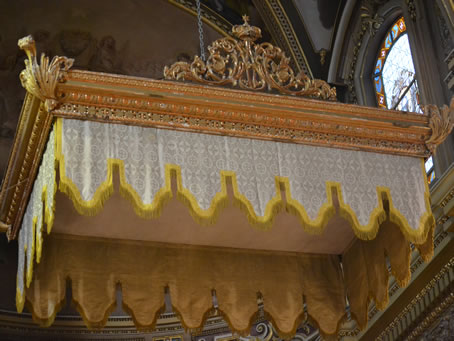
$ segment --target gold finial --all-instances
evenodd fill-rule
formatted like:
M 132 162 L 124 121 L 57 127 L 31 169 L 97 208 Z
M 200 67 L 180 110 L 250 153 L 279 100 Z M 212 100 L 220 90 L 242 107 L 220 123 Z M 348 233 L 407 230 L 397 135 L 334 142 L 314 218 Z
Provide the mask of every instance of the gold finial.
M 233 26 L 232 31 L 233 35 L 240 39 L 240 40 L 253 42 L 254 41 L 261 37 L 261 31 L 258 27 L 252 26 L 249 23 L 249 16 L 245 15 L 242 16 L 244 23 L 241 25 L 237 25 Z
M 30 35 L 29 35 L 25 37 L 18 40 L 18 44 L 19 48 L 23 50 L 27 55 L 28 59 L 31 60 L 36 57 L 36 47 L 35 42 L 32 36 Z

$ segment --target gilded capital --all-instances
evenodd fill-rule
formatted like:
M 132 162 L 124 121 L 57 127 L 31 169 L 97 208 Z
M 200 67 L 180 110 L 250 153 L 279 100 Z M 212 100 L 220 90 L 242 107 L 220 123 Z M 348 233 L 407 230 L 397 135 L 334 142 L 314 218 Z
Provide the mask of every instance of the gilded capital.
M 40 62 L 38 63 L 35 41 L 31 35 L 30 35 L 19 40 L 18 45 L 20 49 L 24 50 L 28 57 L 25 61 L 25 68 L 20 75 L 20 79 L 23 87 L 29 92 L 44 102 L 47 111 L 54 109 L 58 104 L 58 99 L 56 95 L 56 87 L 58 83 L 64 82 L 66 73 L 73 64 L 74 60 L 66 57 L 55 56 L 49 63 L 49 58 L 43 54 L 41 54 Z
M 429 117 L 429 126 L 431 129 L 431 136 L 424 142 L 433 155 L 434 154 L 438 145 L 442 143 L 445 139 L 451 132 L 454 126 L 454 98 L 453 96 L 449 107 L 445 105 L 441 108 L 434 105 L 426 105 L 423 107 L 424 111 Z

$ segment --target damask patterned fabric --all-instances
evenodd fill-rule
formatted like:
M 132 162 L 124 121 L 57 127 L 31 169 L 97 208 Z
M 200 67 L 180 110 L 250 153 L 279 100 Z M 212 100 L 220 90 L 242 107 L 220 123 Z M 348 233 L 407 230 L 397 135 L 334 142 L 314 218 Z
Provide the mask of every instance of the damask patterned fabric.
M 22 310 L 24 302 L 24 287 L 26 282 L 27 288 L 30 284 L 32 279 L 34 259 L 36 254 L 36 262 L 40 261 L 42 246 L 44 221 L 47 225 L 49 233 L 52 225 L 54 213 L 54 198 L 56 190 L 56 177 L 55 164 L 56 160 L 55 149 L 55 133 L 53 129 L 49 136 L 49 141 L 44 152 L 42 160 L 24 216 L 18 238 L 19 246 L 17 282 L 17 293 L 16 298 L 18 310 Z
M 108 160 L 114 161 L 124 169 L 123 182 L 132 188 L 133 196 L 140 198 L 140 204 L 151 210 L 157 208 L 157 198 L 164 193 L 170 194 L 170 168 L 181 172 L 181 193 L 192 205 L 197 216 L 209 215 L 215 209 L 217 198 L 224 189 L 224 175 L 232 176 L 236 195 L 249 209 L 247 213 L 258 221 L 269 220 L 273 204 L 280 200 L 279 181 L 287 184 L 287 200 L 301 216 L 304 224 L 322 228 L 322 216 L 329 211 L 332 187 L 340 190 L 341 207 L 358 233 L 370 231 L 377 227 L 379 220 L 383 220 L 382 195 L 388 194 L 393 214 L 409 235 L 421 234 L 430 211 L 426 181 L 421 160 L 417 158 L 303 145 L 159 129 L 81 121 L 61 120 L 61 150 L 60 171 L 65 171 L 62 181 L 81 212 L 93 206 L 111 190 L 109 164 Z

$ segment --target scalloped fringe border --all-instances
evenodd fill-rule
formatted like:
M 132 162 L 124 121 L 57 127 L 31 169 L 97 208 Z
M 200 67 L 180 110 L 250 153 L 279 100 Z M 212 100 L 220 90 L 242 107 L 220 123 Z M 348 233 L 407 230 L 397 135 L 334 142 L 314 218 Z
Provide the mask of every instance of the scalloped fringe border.
M 250 334 L 251 328 L 256 322 L 259 315 L 259 305 L 257 305 L 257 309 L 249 318 L 247 328 L 239 330 L 232 324 L 228 315 L 222 309 L 212 306 L 204 312 L 201 322 L 197 327 L 189 326 L 185 321 L 181 313 L 172 305 L 173 312 L 177 315 L 179 320 L 185 331 L 201 332 L 207 320 L 215 313 L 222 317 L 233 332 L 244 337 Z M 328 337 L 337 335 L 341 325 L 345 320 L 347 315 L 345 313 L 338 322 L 335 333 L 328 333 L 320 328 L 319 324 L 311 315 L 304 312 L 297 316 L 291 331 L 285 332 L 279 329 L 274 321 L 273 317 L 264 309 L 265 318 L 271 322 L 278 335 L 285 340 L 292 338 L 303 321 L 307 319 L 320 330 L 321 334 Z M 91 330 L 100 330 L 105 326 L 111 313 L 115 310 L 118 303 L 115 296 L 110 298 L 110 302 L 100 321 L 91 321 L 88 317 L 82 305 L 76 299 L 72 298 L 71 303 L 79 313 L 87 328 Z M 32 302 L 26 298 L 25 305 L 32 315 L 33 320 L 42 327 L 48 327 L 52 325 L 58 313 L 66 304 L 66 297 L 61 296 L 53 307 L 53 311 L 48 318 L 40 317 L 35 310 Z M 150 331 L 155 329 L 159 317 L 165 310 L 165 304 L 156 311 L 151 324 L 147 325 L 142 325 L 138 323 L 133 311 L 127 304 L 122 303 L 122 307 L 131 317 L 137 329 L 143 331 Z M 65 288 L 71 280 L 69 276 L 65 281 Z M 118 281 L 114 284 L 121 289 L 121 281 Z
M 237 330 L 230 320 L 228 315 L 219 308 L 210 307 L 203 315 L 200 325 L 196 327 L 192 327 L 187 325 L 181 313 L 172 305 L 174 312 L 178 315 L 185 330 L 198 331 L 202 329 L 206 321 L 211 315 L 214 309 L 221 315 L 232 330 L 242 336 L 247 335 L 255 321 L 258 310 L 250 317 L 247 329 Z M 279 336 L 284 339 L 288 339 L 293 336 L 303 320 L 306 318 L 312 322 L 312 324 L 318 327 L 323 335 L 328 337 L 332 337 L 337 334 L 342 323 L 346 320 L 347 314 L 342 315 L 338 322 L 335 333 L 329 333 L 321 329 L 317 321 L 308 313 L 303 311 L 296 319 L 291 332 L 285 332 L 279 329 L 274 321 L 272 316 L 267 312 L 265 307 L 264 312 L 267 319 L 271 321 Z M 63 307 L 65 303 L 65 296 L 61 297 L 58 302 L 54 305 L 54 309 L 48 318 L 42 318 L 38 316 L 34 310 L 32 303 L 19 295 L 17 290 L 16 295 L 16 303 L 22 303 L 22 308 L 25 300 L 26 306 L 32 314 L 34 320 L 44 327 L 50 326 L 53 322 L 57 314 Z M 114 309 L 117 303 L 115 294 L 110 300 L 111 302 L 105 313 L 103 318 L 99 321 L 90 321 L 82 306 L 73 297 L 73 303 L 82 317 L 86 326 L 90 329 L 100 329 L 105 325 L 109 316 Z M 408 285 L 411 278 L 411 274 L 409 270 L 412 249 L 408 246 L 408 252 L 405 257 L 405 264 L 408 270 L 403 276 L 399 276 L 395 269 L 391 268 L 391 273 L 396 279 L 400 287 L 404 287 Z M 164 306 L 157 311 L 150 325 L 141 325 L 134 316 L 134 312 L 123 301 L 123 308 L 132 318 L 137 328 L 141 330 L 153 330 L 160 314 L 164 311 Z M 385 309 L 389 302 L 389 297 L 387 289 L 386 294 L 384 298 L 380 301 L 372 292 L 368 292 L 367 305 L 374 299 L 377 309 L 381 310 Z M 430 230 L 426 244 L 433 246 L 434 225 Z M 383 270 L 385 274 L 386 282 L 385 287 L 388 287 L 389 277 L 388 267 L 384 264 Z M 428 256 L 431 248 L 428 246 L 421 255 L 424 259 Z M 358 321 L 357 316 L 352 312 L 352 318 Z M 115 284 L 121 286 L 121 281 L 116 281 Z M 69 276 L 65 281 L 66 285 L 70 279 Z M 367 322 L 367 308 L 366 311 L 366 320 Z M 360 325 L 361 330 L 365 327 Z
M 151 204 L 144 204 L 134 188 L 127 182 L 123 160 L 115 159 L 108 159 L 106 179 L 96 190 L 91 200 L 84 201 L 77 186 L 66 176 L 64 156 L 61 149 L 62 143 L 62 129 L 63 119 L 57 118 L 57 138 L 56 155 L 59 164 L 60 180 L 60 190 L 66 194 L 73 202 L 75 208 L 82 215 L 96 215 L 102 209 L 105 202 L 113 193 L 113 185 L 112 176 L 114 167 L 118 167 L 120 175 L 120 194 L 131 202 L 136 213 L 143 218 L 154 218 L 159 217 L 165 204 L 172 198 L 171 181 L 172 176 L 176 175 L 177 189 L 177 198 L 186 205 L 195 221 L 202 225 L 206 225 L 215 223 L 221 211 L 228 204 L 227 183 L 229 178 L 233 189 L 234 205 L 238 207 L 245 213 L 250 224 L 262 230 L 266 230 L 272 227 L 276 214 L 285 208 L 287 212 L 298 217 L 304 230 L 309 233 L 320 234 L 331 217 L 335 214 L 336 210 L 333 201 L 333 192 L 337 193 L 340 215 L 350 223 L 357 237 L 364 240 L 374 239 L 378 231 L 379 226 L 386 218 L 386 212 L 383 206 L 383 199 L 388 198 L 391 221 L 396 223 L 409 241 L 420 244 L 426 240 L 428 232 L 433 223 L 433 218 L 430 205 L 430 195 L 427 183 L 425 196 L 426 212 L 420 219 L 420 223 L 418 229 L 412 229 L 405 218 L 393 205 L 390 189 L 385 187 L 377 187 L 377 206 L 371 213 L 368 224 L 364 226 L 360 224 L 353 209 L 343 201 L 341 184 L 334 182 L 326 182 L 326 189 L 327 200 L 320 208 L 316 218 L 312 220 L 308 215 L 304 207 L 291 196 L 289 178 L 276 176 L 275 180 L 276 194 L 267 204 L 263 216 L 257 216 L 251 203 L 239 190 L 235 172 L 231 171 L 220 171 L 221 189 L 214 197 L 208 209 L 202 209 L 194 195 L 182 184 L 181 168 L 177 165 L 171 164 L 165 164 L 165 184 L 156 194 Z M 425 177 L 423 160 L 421 160 L 422 170 L 422 182 Z M 285 194 L 285 201 L 281 195 L 281 188 Z

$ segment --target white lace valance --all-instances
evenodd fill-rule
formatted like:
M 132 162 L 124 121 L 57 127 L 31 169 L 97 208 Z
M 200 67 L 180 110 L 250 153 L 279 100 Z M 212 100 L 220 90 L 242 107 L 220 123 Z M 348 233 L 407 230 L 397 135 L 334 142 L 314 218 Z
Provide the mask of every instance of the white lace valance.
M 426 223 L 430 214 L 426 181 L 422 160 L 417 158 L 268 141 L 121 125 L 72 120 L 60 120 L 58 125 L 61 183 L 61 189 L 71 197 L 80 213 L 93 214 L 101 209 L 103 200 L 112 192 L 112 166 L 118 164 L 120 171 L 121 189 L 133 202 L 137 213 L 146 217 L 159 215 L 161 206 L 172 194 L 170 187 L 170 178 L 173 170 L 177 176 L 179 197 L 187 203 L 196 219 L 212 222 L 227 196 L 226 179 L 231 177 L 235 199 L 246 210 L 250 222 L 257 225 L 271 226 L 275 211 L 283 206 L 300 217 L 303 227 L 309 229 L 321 229 L 334 212 L 332 192 L 337 191 L 343 216 L 351 222 L 357 234 L 372 238 L 385 212 L 381 201 L 386 196 L 389 201 L 392 218 L 397 221 L 405 233 L 416 240 L 427 232 Z M 286 199 L 281 198 L 280 185 L 284 186 Z
M 55 149 L 56 143 L 56 138 L 54 129 L 52 129 L 42 160 L 23 219 L 21 228 L 19 232 L 18 241 L 19 245 L 18 250 L 18 266 L 17 281 L 16 300 L 18 311 L 22 311 L 25 301 L 25 283 L 28 287 L 32 281 L 34 259 L 36 255 L 36 262 L 40 262 L 43 240 L 43 234 L 44 222 L 47 226 L 47 233 L 50 233 L 54 218 L 54 200 L 56 189 L 56 173 L 55 169 L 56 161 Z

